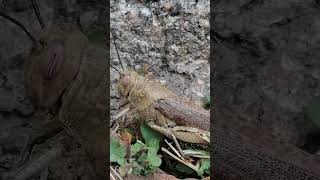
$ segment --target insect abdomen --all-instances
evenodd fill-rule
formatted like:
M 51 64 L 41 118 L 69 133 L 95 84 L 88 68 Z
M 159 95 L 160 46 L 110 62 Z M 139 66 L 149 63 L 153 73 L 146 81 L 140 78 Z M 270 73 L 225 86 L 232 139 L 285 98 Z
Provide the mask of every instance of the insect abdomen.
M 145 78 L 141 76 L 136 76 L 136 82 L 130 94 L 129 99 L 143 118 L 150 119 L 157 119 L 158 123 L 163 124 L 163 122 L 167 123 L 171 121 L 175 122 L 178 125 L 195 127 L 209 132 L 210 124 L 210 119 L 209 112 L 192 104 L 184 100 L 169 90 L 164 86 L 160 83 L 154 80 L 150 80 Z

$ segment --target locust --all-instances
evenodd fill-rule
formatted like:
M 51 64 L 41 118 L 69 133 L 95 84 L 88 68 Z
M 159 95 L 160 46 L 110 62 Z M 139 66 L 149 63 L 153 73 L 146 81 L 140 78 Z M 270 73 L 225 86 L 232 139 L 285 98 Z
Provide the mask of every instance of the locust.
M 33 103 L 39 110 L 49 110 L 52 118 L 52 123 L 45 128 L 53 128 L 53 132 L 62 127 L 67 133 L 83 146 L 94 164 L 96 174 L 98 179 L 104 178 L 107 169 L 106 166 L 107 157 L 106 108 L 107 93 L 106 88 L 109 76 L 107 72 L 107 61 L 105 61 L 105 49 L 97 47 L 90 43 L 86 36 L 80 30 L 76 25 L 67 23 L 55 24 L 49 27 L 45 27 L 39 16 L 39 12 L 36 11 L 37 17 L 43 29 L 35 38 L 21 23 L 4 13 L 0 13 L 1 16 L 20 26 L 33 42 L 33 46 L 25 66 L 26 86 Z M 21 175 L 26 179 L 36 172 L 33 169 L 31 174 L 29 170 L 27 175 Z M 34 7 L 38 6 L 33 2 Z M 40 139 L 36 137 L 30 139 Z
M 143 119 L 148 126 L 154 130 L 164 135 L 169 138 L 176 139 L 189 143 L 208 145 L 210 144 L 210 112 L 196 105 L 190 100 L 184 97 L 180 97 L 154 78 L 151 72 L 145 74 L 144 76 L 139 74 L 133 70 L 124 70 L 122 63 L 120 64 L 123 70 L 121 73 L 117 68 L 115 68 L 120 74 L 120 78 L 117 85 L 119 92 L 129 103 L 137 113 L 139 119 Z M 114 32 L 113 37 L 114 46 L 116 46 Z M 120 62 L 121 62 L 117 48 L 116 48 L 117 54 Z

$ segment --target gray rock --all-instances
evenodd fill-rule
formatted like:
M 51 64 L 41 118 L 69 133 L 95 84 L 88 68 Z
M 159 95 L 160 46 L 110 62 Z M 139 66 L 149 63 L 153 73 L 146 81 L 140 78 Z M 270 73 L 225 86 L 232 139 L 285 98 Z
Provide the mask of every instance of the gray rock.
M 213 3 L 214 18 L 210 26 L 217 42 L 213 47 L 217 78 L 215 86 L 215 95 L 221 99 L 224 107 L 231 107 L 236 113 L 245 114 L 248 120 L 272 128 L 274 133 L 281 140 L 289 141 L 298 145 L 303 143 L 306 134 L 313 132 L 315 128 L 311 121 L 303 117 L 304 109 L 320 92 L 318 72 L 320 60 L 319 41 L 320 26 L 318 20 L 320 16 L 319 9 L 312 0 L 300 2 L 295 0 L 287 1 L 247 1 L 241 1 L 240 6 L 237 2 L 217 1 Z M 250 104 L 259 104 L 261 108 L 253 108 Z M 252 92 L 250 97 L 239 92 Z M 246 109 L 252 107 L 251 112 Z M 257 115 L 262 113 L 262 117 Z

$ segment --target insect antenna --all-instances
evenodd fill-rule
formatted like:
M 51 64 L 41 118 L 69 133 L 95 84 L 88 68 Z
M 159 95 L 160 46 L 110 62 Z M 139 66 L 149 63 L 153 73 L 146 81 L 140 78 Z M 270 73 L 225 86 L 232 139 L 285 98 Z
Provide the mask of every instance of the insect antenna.
M 120 65 L 122 69 L 123 70 L 124 70 L 121 59 L 120 58 L 116 44 L 115 39 L 115 37 L 114 30 L 111 30 L 112 35 L 113 43 L 115 47 L 116 51 L 120 64 Z
M 110 66 L 117 71 L 120 75 L 121 77 L 122 74 L 119 70 L 112 65 Z
M 38 5 L 36 0 L 31 0 L 34 11 L 38 21 L 41 26 L 42 30 L 43 29 L 45 28 L 45 24 L 44 24 L 40 14 Z
M 23 25 L 15 19 L 8 15 L 2 12 L 0 12 L 0 16 L 4 17 L 3 18 L 7 19 L 21 28 L 27 35 L 32 41 L 35 45 L 37 41 L 31 33 L 26 29 L 24 25 Z

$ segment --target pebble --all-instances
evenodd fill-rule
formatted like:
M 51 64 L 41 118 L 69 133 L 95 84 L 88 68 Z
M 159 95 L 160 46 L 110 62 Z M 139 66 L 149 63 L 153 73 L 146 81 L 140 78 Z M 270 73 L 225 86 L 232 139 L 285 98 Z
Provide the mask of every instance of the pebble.
M 169 12 L 173 10 L 174 6 L 175 5 L 171 2 L 167 2 L 163 4 L 163 9 L 165 12 Z

